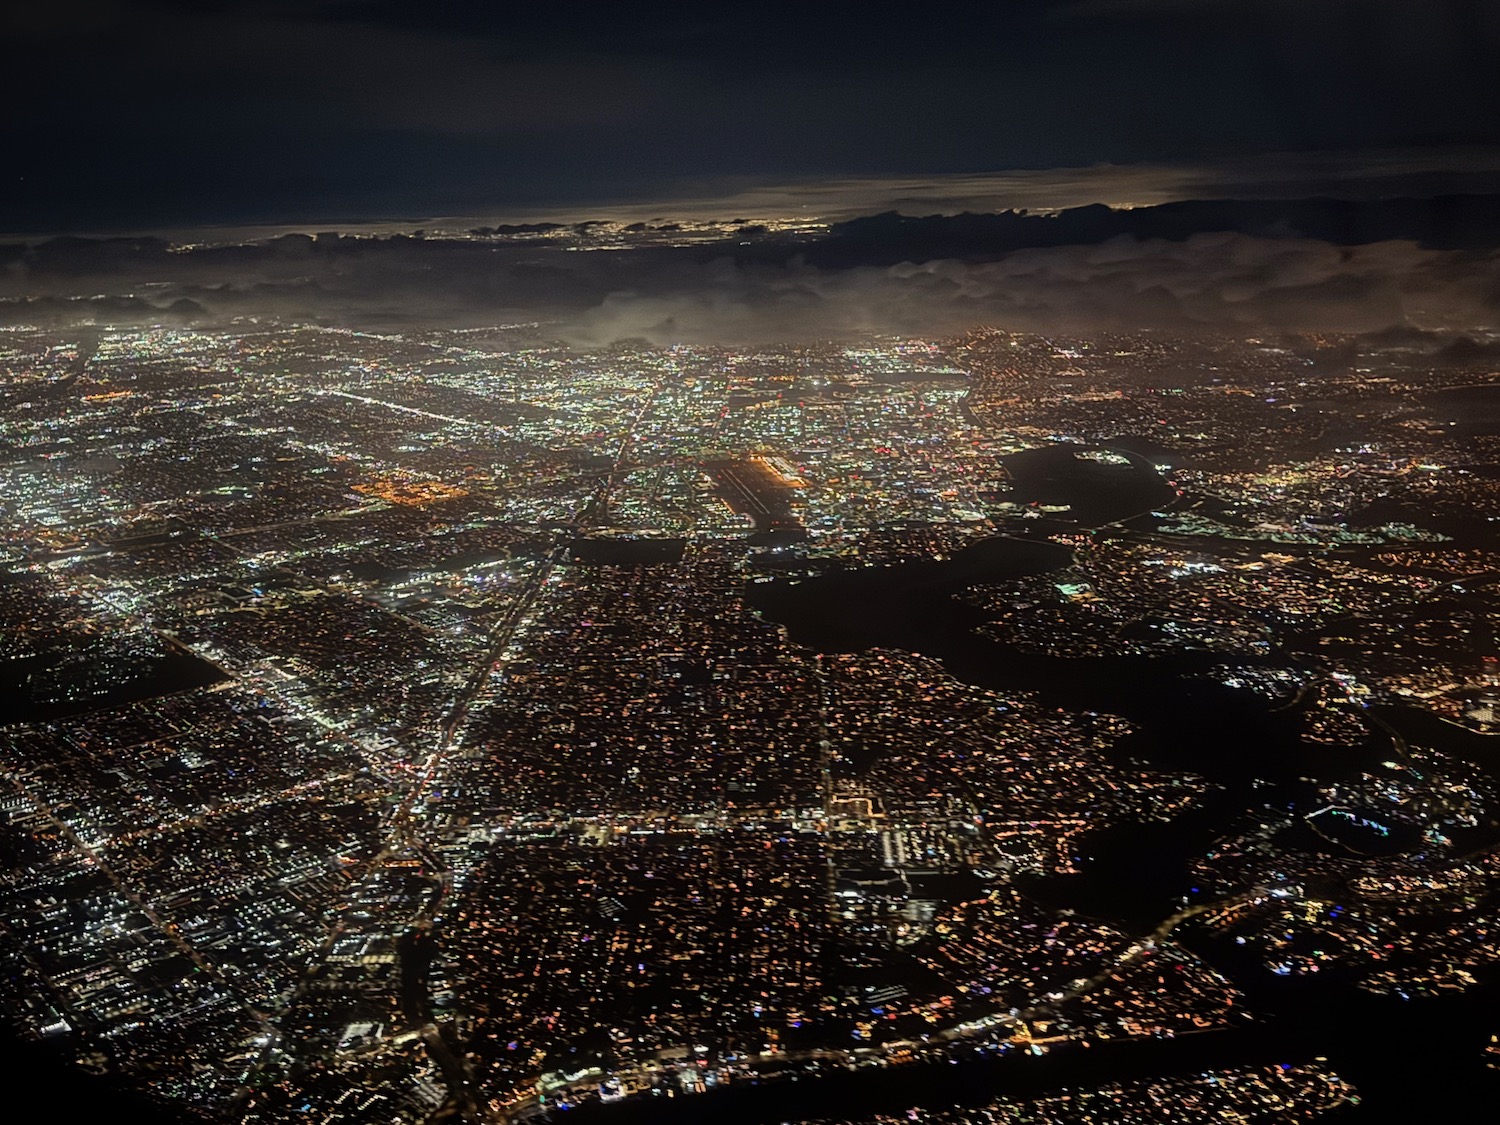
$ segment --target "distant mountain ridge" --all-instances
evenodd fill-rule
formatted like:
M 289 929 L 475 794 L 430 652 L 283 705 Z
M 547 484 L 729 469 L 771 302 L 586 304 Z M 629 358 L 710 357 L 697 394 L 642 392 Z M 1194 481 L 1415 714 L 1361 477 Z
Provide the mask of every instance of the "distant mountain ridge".
M 803 251 L 808 262 L 825 268 L 945 259 L 988 260 L 1016 250 L 1099 244 L 1116 238 L 1184 240 L 1197 234 L 1234 233 L 1257 237 L 1303 237 L 1348 246 L 1395 240 L 1410 241 L 1429 249 L 1481 251 L 1500 247 L 1500 195 L 1485 194 L 1361 201 L 1316 198 L 1272 201 L 1202 200 L 1175 202 L 1127 209 L 1093 205 L 1047 214 L 1019 211 L 914 217 L 888 212 L 836 224 L 827 236 Z
M 739 261 L 778 262 L 797 256 L 822 269 L 834 269 L 939 260 L 986 261 L 1018 250 L 1101 244 L 1117 238 L 1182 241 L 1199 234 L 1231 233 L 1264 238 L 1308 238 L 1346 247 L 1395 240 L 1412 242 L 1427 249 L 1483 252 L 1500 248 L 1500 194 L 1455 194 L 1426 198 L 1406 197 L 1375 200 L 1308 198 L 1278 200 L 1200 199 L 1126 208 L 1094 204 L 1049 213 L 1020 210 L 917 216 L 890 211 L 834 223 L 826 234 L 790 236 L 741 230 L 722 240 L 677 247 L 649 246 L 654 255 L 706 258 L 729 257 Z M 382 248 L 473 253 L 556 245 L 557 231 L 583 232 L 601 225 L 596 219 L 572 224 L 538 223 L 475 228 L 478 239 L 406 234 L 360 237 L 337 234 L 285 234 L 265 240 L 181 250 L 164 236 L 57 237 L 38 242 L 0 244 L 0 266 L 23 265 L 35 273 L 67 275 L 184 259 L 228 265 L 379 254 Z M 671 230 L 676 224 L 636 224 L 628 232 Z M 506 242 L 485 242 L 485 235 L 510 236 Z

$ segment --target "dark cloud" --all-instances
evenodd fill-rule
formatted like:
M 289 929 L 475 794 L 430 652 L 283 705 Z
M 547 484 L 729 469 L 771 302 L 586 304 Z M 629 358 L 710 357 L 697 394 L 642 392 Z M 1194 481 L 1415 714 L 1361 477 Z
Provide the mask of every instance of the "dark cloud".
M 917 265 L 826 271 L 796 263 L 770 274 L 756 270 L 704 271 L 693 284 L 666 291 L 615 293 L 570 321 L 573 335 L 586 343 L 639 335 L 662 342 L 827 337 L 859 332 L 944 334 L 986 323 L 1033 332 L 1152 328 L 1183 332 L 1297 330 L 1364 332 L 1407 320 L 1443 328 L 1495 323 L 1500 308 L 1496 260 L 1476 260 L 1402 243 L 1382 243 L 1350 250 L 1304 240 L 1272 240 L 1226 234 L 1194 236 L 1183 242 L 1119 240 L 1092 246 L 1017 251 L 996 262 L 933 261 Z
M 807 178 L 777 182 L 725 176 L 675 185 L 676 193 L 598 205 L 552 200 L 547 205 L 517 206 L 496 212 L 351 220 L 343 216 L 284 224 L 173 224 L 165 230 L 180 241 L 264 240 L 280 234 L 332 227 L 369 234 L 402 232 L 425 226 L 449 231 L 532 222 L 572 223 L 583 213 L 616 223 L 718 220 L 729 214 L 783 225 L 789 220 L 829 223 L 890 211 L 922 216 L 1023 210 L 1042 215 L 1096 203 L 1122 210 L 1190 200 L 1280 200 L 1320 197 L 1350 201 L 1426 198 L 1459 190 L 1474 195 L 1500 195 L 1500 149 L 1468 146 L 1397 150 L 1280 153 L 1180 164 L 1096 164 L 1078 167 L 926 175 Z
M 35 50 L 37 42 L 55 38 L 74 38 L 116 28 L 126 17 L 123 6 L 115 0 L 49 0 L 48 3 L 6 5 L 0 12 L 0 32 Z
M 851 220 L 834 226 L 829 235 L 802 252 L 815 265 L 833 267 L 941 259 L 986 260 L 1018 249 L 1093 244 L 1119 238 L 1180 240 L 1201 232 L 1232 232 L 1262 237 L 1301 237 L 1344 246 L 1401 239 L 1434 249 L 1492 249 L 1500 245 L 1500 196 L 1446 196 L 1419 200 L 1183 201 L 1123 210 L 1094 205 L 1041 215 L 1016 212 L 909 217 L 893 212 Z
M 1500 340 L 1477 341 L 1468 336 L 1460 335 L 1434 350 L 1431 355 L 1439 361 L 1464 365 L 1477 364 L 1493 365 L 1500 360 Z
M 1119 212 L 1084 207 L 1055 216 L 975 215 L 920 219 L 886 215 L 853 220 L 818 238 L 781 236 L 726 224 L 723 240 L 706 244 L 663 246 L 650 229 L 619 232 L 623 251 L 587 251 L 594 234 L 548 224 L 509 228 L 502 240 L 287 235 L 264 242 L 184 249 L 160 239 L 55 239 L 0 251 L 0 318 L 9 323 L 221 323 L 240 316 L 361 326 L 481 325 L 520 320 L 547 322 L 550 331 L 582 344 L 605 344 L 620 338 L 722 343 L 834 338 L 872 331 L 939 336 L 983 324 L 1030 330 L 1166 329 L 1176 331 L 1322 330 L 1363 333 L 1402 325 L 1425 351 L 1448 347 L 1457 363 L 1466 344 L 1447 342 L 1453 333 L 1500 324 L 1500 230 L 1463 220 L 1461 247 L 1446 237 L 1446 218 L 1492 207 L 1494 200 L 1384 201 L 1357 208 L 1317 200 L 1234 206 L 1223 204 L 1170 205 Z

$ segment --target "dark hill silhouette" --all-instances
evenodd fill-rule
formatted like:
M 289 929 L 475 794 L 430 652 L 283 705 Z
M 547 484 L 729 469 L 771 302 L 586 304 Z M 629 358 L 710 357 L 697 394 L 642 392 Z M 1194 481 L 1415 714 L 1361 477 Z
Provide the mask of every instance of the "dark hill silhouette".
M 1229 232 L 1260 237 L 1305 237 L 1347 247 L 1389 240 L 1411 241 L 1430 249 L 1482 251 L 1500 247 L 1500 197 L 1489 195 L 1454 195 L 1434 198 L 1357 201 L 1318 199 L 1275 201 L 1185 201 L 1127 210 L 1093 205 L 1047 214 L 1012 211 L 990 214 L 912 217 L 893 212 L 854 219 L 834 226 L 827 237 L 800 248 L 808 263 L 825 268 L 888 265 L 944 259 L 987 261 L 1021 249 L 1097 244 L 1119 237 L 1181 241 L 1198 234 Z

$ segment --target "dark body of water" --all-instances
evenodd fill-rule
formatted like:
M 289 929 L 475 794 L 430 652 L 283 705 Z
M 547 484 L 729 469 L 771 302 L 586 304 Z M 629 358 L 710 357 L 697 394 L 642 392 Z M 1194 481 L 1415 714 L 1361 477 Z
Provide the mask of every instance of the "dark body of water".
M 1019 452 L 1000 458 L 1009 475 L 1015 501 L 1043 505 L 1068 506 L 1067 519 L 1088 527 L 1120 521 L 1171 505 L 1177 498 L 1176 490 L 1163 479 L 1150 459 L 1124 446 L 1100 447 L 1061 443 Z
M 977 545 L 946 563 L 923 562 L 752 585 L 747 599 L 762 615 L 785 626 L 793 640 L 822 652 L 852 652 L 874 647 L 901 648 L 937 659 L 959 680 L 996 691 L 1034 690 L 1048 706 L 1125 715 L 1140 731 L 1120 747 L 1128 765 L 1194 771 L 1222 786 L 1168 824 L 1114 824 L 1081 839 L 1081 874 L 1030 881 L 1022 889 L 1042 904 L 1112 920 L 1136 932 L 1147 932 L 1194 893 L 1188 866 L 1233 824 L 1266 807 L 1306 815 L 1323 806 L 1314 782 L 1354 776 L 1391 753 L 1384 735 L 1362 750 L 1316 748 L 1301 742 L 1295 710 L 1279 710 L 1263 697 L 1191 677 L 1226 659 L 1222 654 L 1188 651 L 1159 656 L 1051 657 L 1002 645 L 974 631 L 986 614 L 952 597 L 967 585 L 1060 568 L 1068 561 L 1049 543 L 997 538 Z M 1459 1120 L 1462 1109 L 1500 1091 L 1500 1075 L 1483 1067 L 1483 1047 L 1500 1027 L 1497 980 L 1459 996 L 1408 1001 L 1363 993 L 1336 971 L 1309 977 L 1277 977 L 1232 944 L 1195 936 L 1190 944 L 1247 992 L 1257 1024 L 1206 1037 L 1195 1067 L 1223 1066 L 1324 1056 L 1357 1085 L 1365 1100 L 1330 1121 Z M 1141 1043 L 1133 1053 L 1072 1050 L 1028 1071 L 1035 1060 L 966 1060 L 942 1072 L 897 1069 L 843 1079 L 802 1080 L 793 1090 L 722 1099 L 747 1121 L 771 1121 L 834 1105 L 895 1114 L 907 1105 L 978 1102 L 985 1097 L 1040 1094 L 1039 1075 L 1062 1087 L 1177 1073 L 1184 1048 L 1179 1041 Z M 1417 709 L 1388 708 L 1378 714 L 1400 734 L 1500 772 L 1500 743 L 1452 727 Z M 1339 848 L 1307 830 L 1286 837 L 1288 846 Z M 1403 825 L 1390 848 L 1408 846 L 1411 831 Z M 828 1084 L 830 1102 L 806 1090 Z M 1356 830 L 1349 841 L 1380 849 Z
M 939 660 L 958 680 L 995 691 L 1035 691 L 1050 706 L 1123 715 L 1141 728 L 1129 747 L 1130 754 L 1161 768 L 1191 770 L 1219 782 L 1305 776 L 1346 776 L 1379 759 L 1375 752 L 1314 751 L 1298 742 L 1295 715 L 1274 711 L 1263 697 L 1190 677 L 1226 662 L 1225 654 L 1190 650 L 1161 655 L 1124 655 L 1074 658 L 1048 655 L 1000 644 L 975 631 L 988 619 L 985 612 L 952 596 L 975 584 L 1061 569 L 1072 557 L 1066 549 L 1046 541 L 998 538 L 977 543 L 944 562 L 924 561 L 832 573 L 799 581 L 781 580 L 749 586 L 746 600 L 765 617 L 784 626 L 793 641 L 820 652 L 853 652 L 876 647 L 899 648 Z M 1236 663 L 1275 663 L 1269 658 L 1234 657 Z
M 187 1113 L 180 1115 L 131 1089 L 127 1083 L 115 1077 L 97 1075 L 83 1071 L 74 1063 L 70 1053 L 51 1043 L 41 1043 L 22 1037 L 17 1028 L 0 1020 L 0 1081 L 7 1092 L 10 1119 L 22 1123 L 55 1116 L 59 1121 L 141 1123 L 161 1125 L 189 1121 Z
M 1070 1088 L 1086 1088 L 1147 1077 L 1189 1076 L 1211 1069 L 1248 1064 L 1272 1065 L 1297 1059 L 1298 1045 L 1284 1043 L 1269 1027 L 1245 1026 L 1220 1032 L 1147 1042 L 1111 1042 L 1061 1050 L 1038 1057 L 1016 1050 L 1001 1055 L 972 1053 L 954 1062 L 829 1072 L 821 1075 L 729 1087 L 690 1097 L 651 1097 L 608 1105 L 590 1103 L 558 1116 L 558 1120 L 616 1125 L 697 1125 L 702 1122 L 766 1125 L 815 1117 L 847 1118 L 878 1113 L 899 1115 L 911 1107 L 979 1106 L 1000 1096 L 1026 1100 Z
M 1500 382 L 1492 383 L 1461 385 L 1442 388 L 1426 396 L 1424 403 L 1429 418 L 1437 424 L 1449 426 L 1456 435 L 1465 437 L 1500 433 Z
M 176 648 L 142 659 L 110 661 L 86 669 L 77 677 L 57 671 L 61 658 L 43 655 L 0 663 L 0 696 L 6 703 L 0 710 L 0 726 L 29 722 L 51 721 L 214 684 L 227 678 L 219 669 L 184 650 Z
M 1305 1062 L 1320 1055 L 1355 1085 L 1362 1100 L 1319 1119 L 1333 1125 L 1383 1125 L 1387 1123 L 1484 1121 L 1500 1089 L 1500 1073 L 1486 1070 L 1478 1058 L 1494 1027 L 1493 986 L 1449 998 L 1408 1003 L 1357 992 L 1339 981 L 1272 976 L 1255 964 L 1234 965 L 1232 956 L 1198 948 L 1224 972 L 1243 980 L 1257 1021 L 1224 1031 L 1167 1040 L 1101 1044 L 1058 1051 L 1040 1058 L 1019 1054 L 966 1058 L 952 1064 L 873 1069 L 727 1089 L 698 1096 L 583 1106 L 561 1119 L 614 1125 L 673 1125 L 711 1121 L 729 1125 L 766 1125 L 818 1116 L 849 1117 L 879 1113 L 899 1115 L 910 1107 L 978 1106 L 997 1097 L 1029 1099 L 1065 1089 L 1186 1075 L 1236 1066 Z

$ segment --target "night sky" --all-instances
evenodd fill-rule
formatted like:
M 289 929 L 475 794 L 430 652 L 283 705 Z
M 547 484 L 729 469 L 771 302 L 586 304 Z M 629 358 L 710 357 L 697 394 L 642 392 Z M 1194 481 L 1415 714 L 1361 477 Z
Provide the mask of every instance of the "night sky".
M 976 4 L 668 5 L 355 0 L 201 3 L 28 0 L 0 14 L 6 57 L 0 72 L 6 115 L 0 229 L 11 233 L 151 229 L 198 223 L 336 221 L 489 213 L 733 193 L 755 184 L 847 177 L 924 176 L 1095 165 L 1180 164 L 1312 151 L 1472 152 L 1500 142 L 1500 5 L 1488 0 L 999 0 Z
M 105 331 L 188 327 L 248 335 L 263 326 L 308 325 L 413 334 L 456 328 L 595 349 L 620 342 L 713 345 L 951 338 L 978 326 L 1044 334 L 1164 331 L 1179 335 L 1359 334 L 1419 354 L 1438 379 L 1500 358 L 1500 0 L 848 0 L 778 5 L 476 0 L 15 0 L 1 5 L 0 327 L 75 341 L 83 368 Z M 1413 1089 L 1425 1097 L 1449 1039 L 1416 1028 Z M 0 1070 L 68 1089 L 31 1049 L 0 1053 Z M 174 344 L 165 332 L 140 345 L 146 387 Z M 66 1093 L 76 1116 L 99 1116 L 104 1098 L 86 1082 Z M 1352 364 L 1360 351 L 1345 339 L 1327 362 Z M 1330 1016 L 1344 1035 L 1364 1007 Z M 71 395 L 72 370 L 45 393 Z

